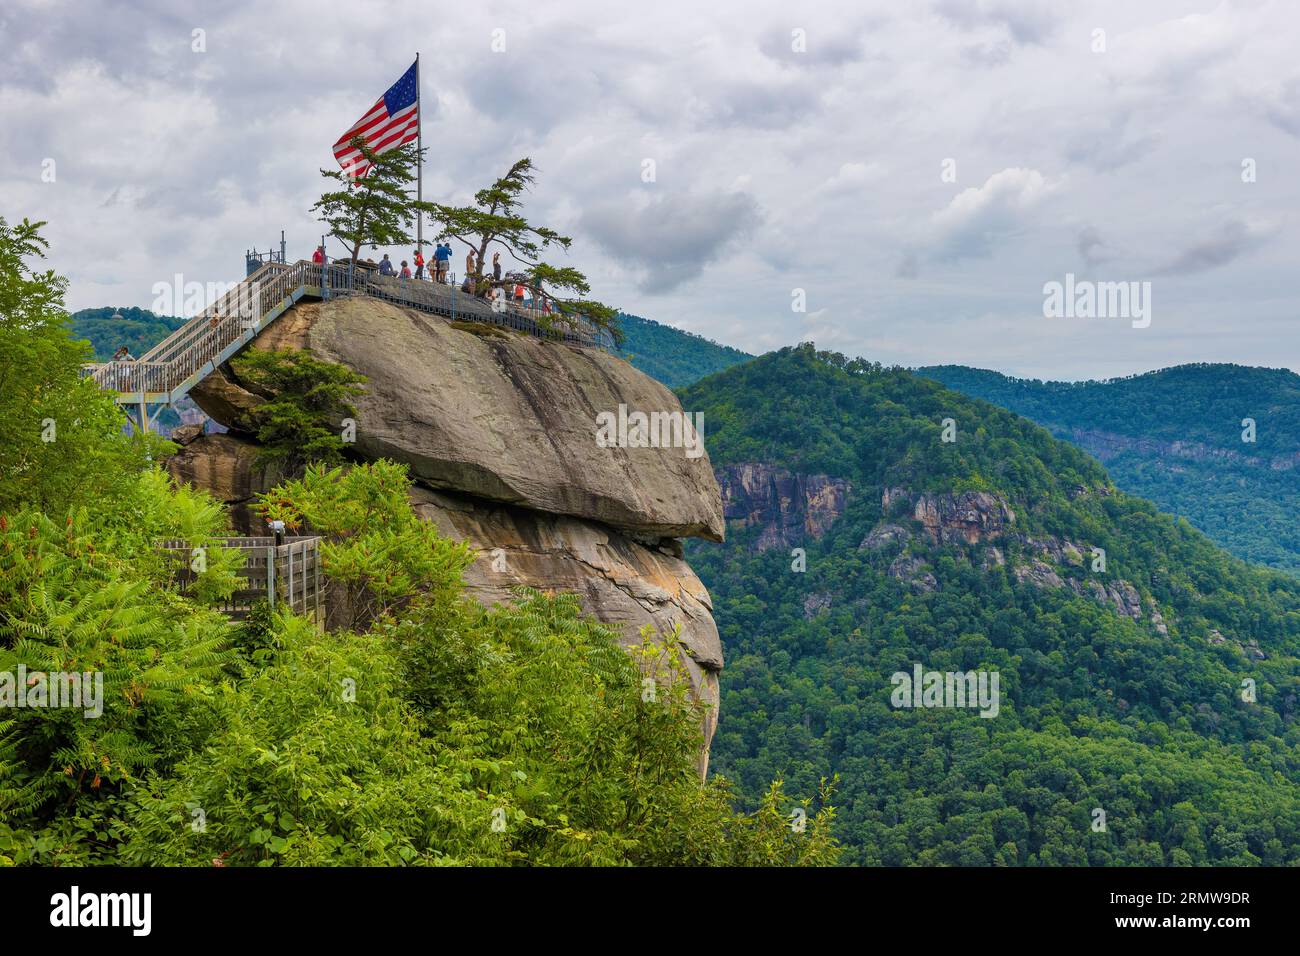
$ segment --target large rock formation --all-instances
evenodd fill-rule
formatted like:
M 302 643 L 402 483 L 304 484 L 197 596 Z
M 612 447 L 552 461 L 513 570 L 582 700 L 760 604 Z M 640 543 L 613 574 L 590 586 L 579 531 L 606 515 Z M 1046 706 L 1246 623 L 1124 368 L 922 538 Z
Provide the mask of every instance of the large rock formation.
M 1014 521 L 1015 514 L 1001 497 L 985 492 L 969 492 L 953 493 L 925 492 L 912 496 L 905 489 L 887 488 L 882 495 L 882 509 L 886 514 L 900 501 L 914 501 L 913 518 L 921 523 L 933 542 L 975 544 L 995 538 L 1000 535 L 1005 527 Z
M 510 600 L 515 585 L 576 593 L 586 611 L 618 630 L 625 645 L 635 643 L 646 624 L 662 632 L 680 631 L 694 696 L 706 705 L 706 750 L 716 722 L 722 651 L 708 593 L 682 557 L 681 536 L 721 540 L 724 528 L 720 496 L 707 455 L 681 447 L 603 447 L 597 441 L 597 416 L 603 412 L 682 413 L 674 393 L 609 353 L 483 328 L 465 327 L 373 299 L 349 298 L 295 306 L 253 342 L 255 348 L 310 348 L 316 357 L 345 364 L 368 377 L 365 395 L 357 401 L 356 449 L 362 459 L 385 457 L 406 463 L 415 479 L 412 505 L 447 536 L 470 543 L 480 555 L 466 576 L 467 591 L 486 604 Z M 248 504 L 280 477 L 259 467 L 256 444 L 247 436 L 247 411 L 265 399 L 244 387 L 230 368 L 222 367 L 191 393 L 200 406 L 231 433 L 193 437 L 168 463 L 173 475 L 209 490 L 229 506 L 237 531 L 259 533 Z
M 357 401 L 356 442 L 359 454 L 366 459 L 388 458 L 409 464 L 412 475 L 427 484 L 544 512 L 590 519 L 649 538 L 695 536 L 721 541 L 724 527 L 717 483 L 702 448 L 600 447 L 597 443 L 597 415 L 618 412 L 683 413 L 675 395 L 666 387 L 605 351 L 549 342 L 484 326 L 477 330 L 375 299 L 357 297 L 297 306 L 254 340 L 254 348 L 310 348 L 316 357 L 346 365 L 367 377 L 366 394 Z M 196 402 L 223 425 L 239 427 L 238 410 L 259 402 L 223 368 L 192 391 Z
M 677 542 L 670 540 L 657 547 L 646 546 L 609 527 L 594 522 L 498 504 L 457 494 L 416 487 L 411 495 L 417 513 L 431 521 L 448 537 L 467 542 L 479 552 L 475 563 L 465 575 L 467 590 L 486 605 L 510 600 L 514 586 L 576 593 L 585 611 L 618 629 L 625 646 L 638 643 L 641 630 L 648 624 L 661 634 L 679 630 L 694 695 L 706 705 L 705 733 L 710 739 L 717 721 L 718 675 L 723 663 L 722 648 L 708 592 L 685 561 Z
M 166 465 L 171 475 L 177 479 L 205 490 L 227 507 L 234 530 L 243 535 L 266 534 L 266 530 L 257 520 L 252 508 L 258 495 L 274 486 L 283 476 L 277 468 L 265 466 L 259 459 L 259 446 L 247 440 L 230 434 L 210 434 L 193 436 L 187 432 L 172 437 L 182 443 L 180 451 L 167 460 Z

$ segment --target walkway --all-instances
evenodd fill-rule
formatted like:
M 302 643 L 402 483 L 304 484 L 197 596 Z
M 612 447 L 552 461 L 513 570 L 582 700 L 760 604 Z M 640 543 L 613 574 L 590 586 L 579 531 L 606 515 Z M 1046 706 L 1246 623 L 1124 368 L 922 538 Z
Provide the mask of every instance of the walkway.
M 115 361 L 87 366 L 87 373 L 102 387 L 117 391 L 117 403 L 139 408 L 141 425 L 148 427 L 147 405 L 171 406 L 300 300 L 317 300 L 348 295 L 366 295 L 451 319 L 492 324 L 543 338 L 596 347 L 608 344 L 599 332 L 578 319 L 580 330 L 551 329 L 542 325 L 536 312 L 511 303 L 499 313 L 488 302 L 449 286 L 423 280 L 384 277 L 363 266 L 353 271 L 347 263 L 322 266 L 304 260 L 291 265 L 270 261 L 136 361 Z

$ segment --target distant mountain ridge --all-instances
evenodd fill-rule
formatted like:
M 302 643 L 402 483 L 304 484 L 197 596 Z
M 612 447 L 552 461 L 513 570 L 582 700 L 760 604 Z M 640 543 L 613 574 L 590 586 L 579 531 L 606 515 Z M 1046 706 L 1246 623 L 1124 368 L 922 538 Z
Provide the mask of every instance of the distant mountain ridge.
M 626 338 L 617 353 L 635 367 L 672 388 L 678 388 L 755 357 L 740 350 L 720 344 L 701 336 L 637 316 L 624 314 L 619 318 Z
M 180 317 L 158 315 L 149 310 L 135 307 L 102 307 L 79 310 L 71 315 L 70 327 L 73 337 L 88 340 L 93 347 L 96 361 L 108 361 L 120 346 L 125 345 L 136 359 L 188 320 Z M 121 319 L 113 319 L 114 314 L 121 314 Z
M 871 865 L 1234 865 L 1300 863 L 1300 785 L 1296 744 L 1300 713 L 1300 580 L 1229 556 L 1194 527 L 1115 487 L 1101 463 L 1030 420 L 907 371 L 802 346 L 762 356 L 681 390 L 684 407 L 702 411 L 709 453 L 721 487 L 728 532 L 724 544 L 687 543 L 689 561 L 709 589 L 728 660 L 712 763 L 752 803 L 775 772 L 798 793 L 838 775 L 835 830 L 847 847 L 844 862 Z M 998 677 L 1001 697 L 981 704 L 898 698 L 916 673 Z
M 1164 510 L 1185 517 L 1236 556 L 1300 573 L 1300 376 L 1288 370 L 1224 364 L 1191 364 L 1118 379 L 1072 383 L 1013 378 L 997 372 L 952 365 L 920 368 L 915 371 L 955 390 L 1024 415 L 1104 462 L 1119 488 L 1151 500 Z

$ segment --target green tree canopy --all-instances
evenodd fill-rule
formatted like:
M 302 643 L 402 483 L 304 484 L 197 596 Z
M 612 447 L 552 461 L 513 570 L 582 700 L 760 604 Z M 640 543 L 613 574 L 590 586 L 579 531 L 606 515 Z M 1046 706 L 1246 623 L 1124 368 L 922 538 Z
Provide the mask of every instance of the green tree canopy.
M 504 175 L 475 194 L 473 205 L 457 206 L 433 203 L 432 218 L 443 234 L 457 240 L 474 252 L 476 266 L 469 276 L 476 290 L 490 290 L 498 284 L 486 275 L 485 265 L 488 252 L 498 245 L 520 266 L 524 283 L 535 295 L 547 297 L 557 304 L 561 321 L 579 317 L 613 335 L 616 341 L 621 341 L 616 309 L 586 298 L 590 291 L 590 285 L 584 274 L 574 267 L 550 265 L 541 258 L 553 246 L 568 251 L 573 240 L 548 227 L 531 223 L 520 209 L 522 194 L 535 183 L 534 167 L 530 159 L 525 157 L 516 161 Z
M 43 258 L 48 244 L 41 235 L 42 222 L 23 221 L 13 227 L 0 217 L 0 463 L 0 510 L 26 503 L 62 515 L 76 499 L 108 507 L 121 498 L 130 479 L 144 468 L 150 449 L 157 450 L 155 437 L 129 438 L 123 434 L 124 417 L 111 396 L 81 374 L 82 364 L 93 359 L 88 343 L 71 338 L 63 299 L 67 281 L 48 270 L 39 271 L 30 263 Z
M 432 204 L 416 200 L 410 195 L 411 185 L 417 178 L 416 170 L 423 153 L 410 143 L 377 155 L 359 135 L 349 142 L 370 165 L 364 176 L 352 177 L 349 169 L 320 171 L 324 178 L 341 186 L 322 195 L 312 208 L 335 236 L 351 248 L 351 261 L 356 262 L 362 246 L 408 245 L 415 241 L 413 230 L 420 213 L 430 214 L 435 210 Z

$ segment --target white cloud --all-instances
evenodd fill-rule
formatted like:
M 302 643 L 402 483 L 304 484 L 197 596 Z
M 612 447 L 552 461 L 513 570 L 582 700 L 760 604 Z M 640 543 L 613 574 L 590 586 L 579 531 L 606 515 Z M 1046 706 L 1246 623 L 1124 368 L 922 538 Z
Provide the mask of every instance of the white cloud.
M 949 261 L 990 255 L 997 244 L 1025 230 L 1030 215 L 1059 184 L 1050 183 L 1038 170 L 1014 167 L 1005 169 L 989 177 L 982 186 L 965 189 L 950 201 L 947 206 L 932 216 L 928 242 L 936 258 Z
M 238 278 L 244 248 L 288 238 L 291 254 L 306 255 L 321 231 L 308 210 L 320 191 L 318 168 L 331 166 L 330 143 L 422 52 L 426 198 L 460 202 L 523 154 L 541 170 L 526 213 L 575 237 L 567 262 L 589 273 L 597 298 L 755 351 L 814 334 L 839 349 L 891 362 L 957 361 L 999 367 L 1016 361 L 1058 378 L 1120 372 L 1185 361 L 1225 359 L 1300 366 L 1295 293 L 1288 287 L 1300 226 L 1281 213 L 1300 204 L 1300 81 L 1294 49 L 1300 11 L 1283 0 L 1095 0 L 1085 3 L 980 0 L 872 7 L 841 0 L 762 13 L 740 0 L 705 5 L 679 0 L 611 9 L 604 0 L 501 0 L 436 18 L 402 0 L 378 0 L 345 21 L 309 1 L 108 0 L 93 18 L 69 0 L 10 0 L 0 11 L 6 54 L 0 61 L 0 215 L 49 219 L 53 266 L 69 275 L 71 306 L 150 305 L 152 284 L 180 271 L 201 281 Z M 1138 278 L 1161 271 L 1160 310 L 1146 338 L 1117 344 L 1094 329 L 1034 326 L 1044 281 L 1102 262 L 1109 276 Z M 791 288 L 806 288 L 814 320 L 790 314 Z M 41 182 L 43 158 L 58 159 L 57 183 Z M 193 28 L 207 29 L 207 53 L 190 51 Z M 1241 182 L 1242 158 L 1257 161 L 1258 182 Z M 793 28 L 806 29 L 807 53 L 789 49 Z M 507 53 L 489 49 L 494 28 L 506 29 Z M 643 159 L 656 160 L 657 182 L 640 182 Z M 1106 28 L 1107 52 L 1091 52 L 1094 28 Z M 957 182 L 939 178 L 944 158 L 956 160 Z

